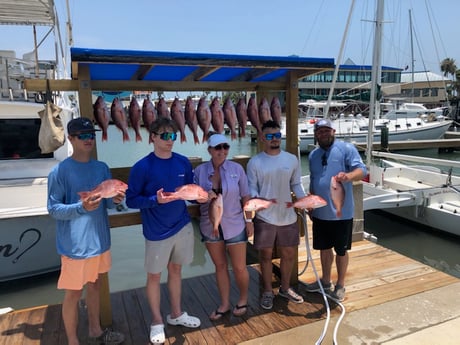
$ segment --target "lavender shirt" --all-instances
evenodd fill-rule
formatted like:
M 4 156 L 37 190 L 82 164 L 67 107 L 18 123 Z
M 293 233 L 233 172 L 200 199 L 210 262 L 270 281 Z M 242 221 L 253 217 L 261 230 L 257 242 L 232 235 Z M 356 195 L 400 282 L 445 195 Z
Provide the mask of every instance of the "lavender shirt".
M 239 235 L 245 227 L 245 222 L 241 202 L 241 198 L 249 195 L 248 180 L 245 172 L 242 166 L 238 163 L 226 160 L 220 167 L 220 173 L 222 186 L 223 208 L 223 215 L 221 225 L 224 239 L 229 239 Z M 211 177 L 214 173 L 214 169 L 211 160 L 195 168 L 194 175 L 194 182 L 202 187 L 208 192 L 212 189 Z M 209 218 L 209 203 L 200 204 L 200 230 L 203 235 L 207 237 L 212 237 L 212 225 Z

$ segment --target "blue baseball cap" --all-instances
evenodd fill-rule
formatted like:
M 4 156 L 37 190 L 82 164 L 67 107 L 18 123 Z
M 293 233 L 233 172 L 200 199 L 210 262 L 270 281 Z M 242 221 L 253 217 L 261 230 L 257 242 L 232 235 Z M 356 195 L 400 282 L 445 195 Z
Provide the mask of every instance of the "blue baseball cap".
M 315 131 L 320 128 L 324 127 L 328 128 L 333 129 L 332 122 L 328 119 L 324 118 L 319 120 L 315 123 L 314 128 Z

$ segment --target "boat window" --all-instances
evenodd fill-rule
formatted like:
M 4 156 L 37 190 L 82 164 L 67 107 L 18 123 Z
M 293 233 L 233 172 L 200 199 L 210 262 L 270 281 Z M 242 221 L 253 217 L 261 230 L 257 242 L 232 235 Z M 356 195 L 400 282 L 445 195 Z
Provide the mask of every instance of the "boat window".
M 23 159 L 46 158 L 52 158 L 54 154 L 42 154 L 38 144 L 38 137 L 41 120 L 39 119 L 0 119 L 0 160 L 11 159 Z

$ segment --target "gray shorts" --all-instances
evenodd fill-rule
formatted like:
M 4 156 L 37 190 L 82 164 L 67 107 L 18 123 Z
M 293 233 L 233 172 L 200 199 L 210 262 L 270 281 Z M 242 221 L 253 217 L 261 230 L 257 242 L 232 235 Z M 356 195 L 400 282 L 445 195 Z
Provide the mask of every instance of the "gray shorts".
M 189 264 L 193 261 L 194 249 L 194 229 L 192 223 L 190 222 L 175 235 L 166 239 L 158 241 L 153 241 L 145 240 L 145 268 L 146 272 L 154 274 L 160 273 L 167 268 L 167 266 L 170 262 L 181 265 Z
M 258 250 L 266 248 L 272 248 L 275 244 L 280 247 L 287 247 L 298 246 L 300 242 L 299 233 L 299 228 L 297 222 L 288 225 L 280 226 L 273 225 L 256 218 L 254 221 L 254 248 Z

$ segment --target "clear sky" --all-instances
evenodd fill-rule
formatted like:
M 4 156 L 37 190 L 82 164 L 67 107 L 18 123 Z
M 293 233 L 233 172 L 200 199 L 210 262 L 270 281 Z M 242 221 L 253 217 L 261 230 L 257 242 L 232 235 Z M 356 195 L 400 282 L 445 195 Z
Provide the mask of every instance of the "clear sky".
M 293 55 L 308 57 L 337 58 L 352 0 L 286 0 L 282 1 L 268 0 L 170 0 L 166 1 L 152 0 L 69 0 L 74 42 L 74 47 L 160 51 L 218 53 L 231 54 L 284 56 Z M 459 20 L 460 0 L 385 0 L 385 17 L 382 65 L 403 68 L 412 66 L 409 23 L 409 9 L 412 10 L 415 71 L 430 70 L 440 74 L 439 62 L 446 57 L 454 58 L 460 68 Z M 341 64 L 349 57 L 357 64 L 371 64 L 372 56 L 373 24 L 367 20 L 374 20 L 375 0 L 355 0 L 355 6 Z M 0 26 L 0 47 L 4 50 L 16 50 L 18 58 L 33 49 L 32 29 L 28 27 Z M 61 25 L 67 20 L 65 0 L 56 0 Z M 49 44 L 39 50 L 39 58 L 48 59 L 54 56 L 53 46 Z M 39 27 L 38 35 L 43 37 L 45 30 Z M 63 27 L 61 36 L 65 40 L 66 35 Z

